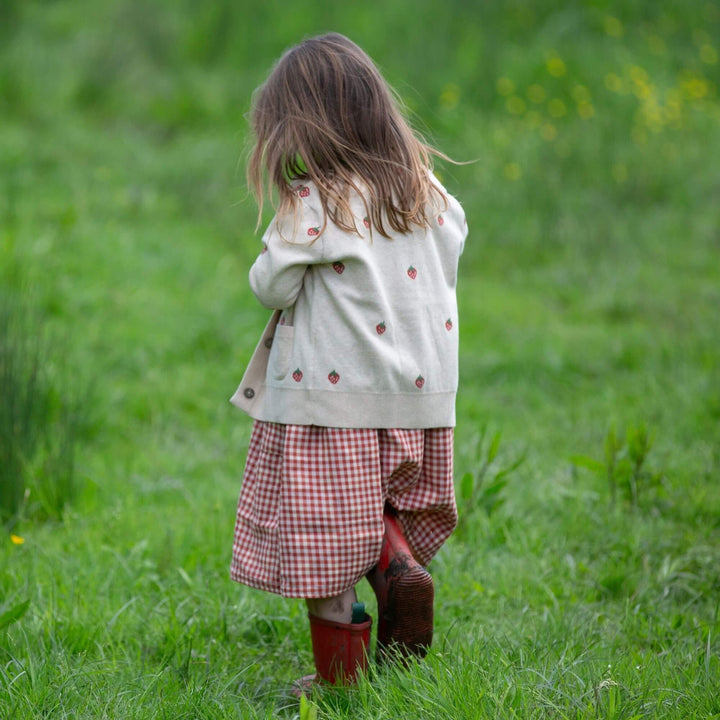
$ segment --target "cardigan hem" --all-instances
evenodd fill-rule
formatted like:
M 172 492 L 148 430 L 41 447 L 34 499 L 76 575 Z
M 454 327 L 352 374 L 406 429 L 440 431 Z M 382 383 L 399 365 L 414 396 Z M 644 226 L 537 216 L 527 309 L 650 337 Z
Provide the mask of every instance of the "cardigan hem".
M 455 426 L 455 391 L 432 393 L 407 394 L 352 392 L 312 390 L 276 390 L 270 386 L 266 386 L 263 402 L 252 408 L 240 407 L 256 420 L 285 424 L 349 428 L 404 428 L 413 429 Z M 231 402 L 239 406 L 234 397 Z

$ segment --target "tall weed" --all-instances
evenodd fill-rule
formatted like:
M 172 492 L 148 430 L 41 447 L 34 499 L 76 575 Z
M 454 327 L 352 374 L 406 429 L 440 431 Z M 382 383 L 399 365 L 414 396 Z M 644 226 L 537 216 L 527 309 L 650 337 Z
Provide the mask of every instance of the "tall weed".
M 74 498 L 77 488 L 75 469 L 76 448 L 81 430 L 87 419 L 87 405 L 74 390 L 69 390 L 56 362 L 57 344 L 51 342 L 40 317 L 31 309 L 23 283 L 7 283 L 0 293 L 0 436 L 0 522 L 10 527 L 16 524 L 21 515 L 38 518 L 61 518 L 66 504 Z
M 584 468 L 597 475 L 605 478 L 611 507 L 616 507 L 619 499 L 624 506 L 637 510 L 648 495 L 656 500 L 663 486 L 664 475 L 662 471 L 653 470 L 648 467 L 648 457 L 653 445 L 653 439 L 644 423 L 634 427 L 629 427 L 625 433 L 618 431 L 614 425 L 609 428 L 603 441 L 603 460 L 598 460 L 592 457 L 581 455 L 574 455 L 571 459 L 574 466 Z
M 456 534 L 465 541 L 472 528 L 483 527 L 486 523 L 479 519 L 477 515 L 482 515 L 484 520 L 489 518 L 505 504 L 505 490 L 511 476 L 526 460 L 524 453 L 513 460 L 502 458 L 500 451 L 501 435 L 498 431 L 490 436 L 487 427 L 483 427 L 475 441 L 475 450 L 476 458 L 473 469 L 467 472 L 461 477 L 457 494 L 457 501 L 460 516 Z

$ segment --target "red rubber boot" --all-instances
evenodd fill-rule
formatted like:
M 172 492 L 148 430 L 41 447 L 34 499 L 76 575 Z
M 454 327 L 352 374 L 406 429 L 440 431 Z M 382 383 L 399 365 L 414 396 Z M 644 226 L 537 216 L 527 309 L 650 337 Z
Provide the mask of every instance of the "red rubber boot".
M 309 613 L 310 626 L 313 652 L 317 674 L 317 678 L 333 684 L 355 684 L 358 672 L 366 671 L 372 621 L 362 608 L 362 616 L 355 622 L 345 624 L 321 618 Z
M 366 576 L 377 596 L 378 610 L 377 661 L 384 661 L 388 650 L 403 657 L 424 657 L 432 642 L 434 589 L 432 577 L 413 557 L 396 514 L 387 505 L 384 514 L 385 531 L 379 562 Z

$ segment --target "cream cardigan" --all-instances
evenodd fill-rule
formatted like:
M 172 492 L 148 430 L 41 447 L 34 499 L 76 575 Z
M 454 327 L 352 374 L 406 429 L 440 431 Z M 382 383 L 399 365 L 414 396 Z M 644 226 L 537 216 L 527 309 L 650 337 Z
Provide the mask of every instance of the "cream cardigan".
M 282 312 L 275 312 L 231 401 L 257 420 L 288 424 L 367 428 L 421 428 L 454 426 L 458 373 L 458 325 L 456 291 L 457 266 L 467 233 L 466 218 L 457 200 L 448 194 L 448 207 L 434 210 L 431 227 L 406 234 L 393 233 L 391 240 L 372 232 L 361 197 L 350 197 L 358 233 L 344 231 L 324 218 L 317 191 L 312 182 L 297 183 L 298 215 L 281 223 L 275 218 L 264 235 L 262 251 L 250 270 L 250 286 L 262 305 Z

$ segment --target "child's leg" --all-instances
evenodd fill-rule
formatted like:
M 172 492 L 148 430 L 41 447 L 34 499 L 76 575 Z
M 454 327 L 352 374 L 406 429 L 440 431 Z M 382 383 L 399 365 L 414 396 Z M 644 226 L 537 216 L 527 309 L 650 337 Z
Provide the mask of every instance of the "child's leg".
M 337 596 L 326 598 L 309 598 L 305 600 L 310 614 L 326 620 L 330 620 L 341 623 L 350 623 L 352 614 L 352 604 L 357 601 L 357 595 L 354 587 Z

